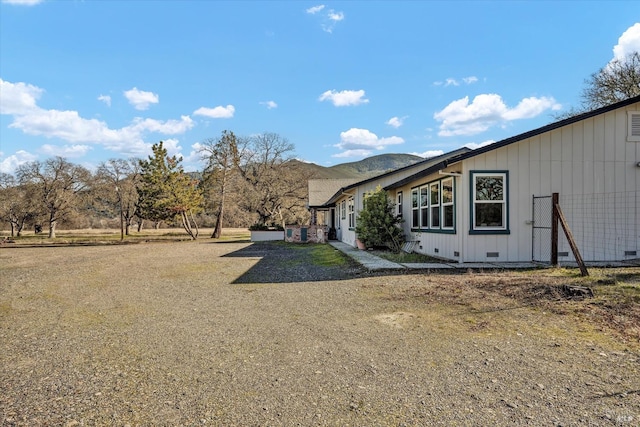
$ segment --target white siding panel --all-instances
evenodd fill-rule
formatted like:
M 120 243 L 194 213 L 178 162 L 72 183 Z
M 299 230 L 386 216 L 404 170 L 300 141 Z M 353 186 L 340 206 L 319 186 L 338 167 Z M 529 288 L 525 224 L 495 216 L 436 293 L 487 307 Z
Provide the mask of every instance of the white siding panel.
M 542 161 L 540 164 L 540 196 L 549 195 L 552 193 L 551 168 L 551 161 Z
M 529 151 L 527 144 L 519 144 L 513 144 L 513 148 L 509 150 L 509 161 L 508 166 L 510 173 L 511 194 L 515 193 L 520 200 L 518 206 L 517 216 L 510 216 L 515 219 L 512 228 L 517 225 L 519 229 L 516 235 L 516 247 L 514 251 L 510 251 L 511 258 L 524 259 L 530 259 L 531 255 L 531 246 L 532 226 L 528 222 L 531 218 L 531 199 L 532 193 L 529 179 L 531 166 L 527 158 Z
M 561 129 L 561 156 L 560 161 L 565 162 L 572 161 L 574 157 L 573 142 L 574 125 Z
M 584 159 L 584 134 L 585 129 L 583 121 L 573 125 L 572 128 L 573 131 L 571 136 L 572 138 L 572 150 L 569 158 L 565 160 L 576 162 L 582 162 Z
M 571 181 L 569 189 L 563 189 L 564 192 L 568 194 L 584 194 L 585 182 L 584 180 L 586 172 L 585 165 L 587 164 L 583 161 L 575 161 L 571 163 Z
M 604 133 L 602 136 L 604 148 L 604 160 L 608 162 L 615 161 L 616 156 L 615 155 L 616 151 L 615 142 L 615 123 L 616 125 L 615 116 L 615 112 L 604 114 Z
M 595 130 L 594 126 L 595 124 L 594 120 L 589 120 L 584 122 L 583 123 L 583 157 L 583 161 L 591 161 L 595 160 L 595 144 L 594 140 L 595 134 Z
M 563 158 L 563 151 L 562 147 L 563 135 L 563 128 L 551 131 L 550 136 L 550 160 L 561 161 Z
M 627 113 L 626 111 L 618 111 L 615 115 L 615 120 L 614 127 L 615 137 L 614 135 L 615 141 L 614 145 L 615 151 L 615 160 L 619 162 L 624 162 L 626 159 L 625 155 L 626 155 Z
M 593 135 L 594 157 L 594 161 L 605 161 L 605 155 L 604 132 L 605 126 L 604 119 L 598 116 L 593 119 L 594 124 Z

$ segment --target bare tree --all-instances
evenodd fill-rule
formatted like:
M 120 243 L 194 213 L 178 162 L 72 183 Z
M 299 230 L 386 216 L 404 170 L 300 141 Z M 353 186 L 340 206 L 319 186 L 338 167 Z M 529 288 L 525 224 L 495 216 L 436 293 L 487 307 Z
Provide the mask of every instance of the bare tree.
M 225 208 L 225 203 L 227 196 L 227 192 L 234 169 L 234 165 L 239 163 L 239 155 L 237 139 L 233 132 L 224 130 L 218 140 L 212 139 L 208 139 L 203 142 L 200 150 L 201 158 L 207 162 L 205 167 L 203 185 L 207 194 L 212 202 L 217 205 L 217 212 L 214 230 L 211 236 L 213 238 L 220 238 L 222 231 Z
M 124 236 L 129 235 L 131 223 L 137 212 L 137 204 L 138 198 L 137 187 L 140 180 L 140 168 L 138 159 L 111 159 L 106 162 L 101 163 L 98 168 L 96 174 L 97 180 L 106 191 L 101 192 L 104 196 L 103 201 L 115 208 L 119 215 L 120 219 L 120 226 L 121 240 L 124 240 Z
M 55 238 L 56 227 L 58 222 L 69 216 L 77 207 L 81 200 L 81 195 L 87 191 L 91 177 L 91 173 L 83 167 L 69 162 L 63 157 L 56 157 L 43 162 L 35 161 L 19 166 L 17 173 L 18 180 L 21 185 L 33 185 L 35 190 L 37 199 L 46 214 L 49 230 L 48 238 Z
M 577 107 L 573 107 L 567 111 L 554 116 L 555 119 L 564 119 L 640 95 L 640 52 L 635 52 L 622 59 L 617 59 L 612 61 L 590 76 L 584 83 L 584 87 L 581 94 L 581 106 Z
M 293 158 L 294 145 L 286 139 L 275 133 L 264 133 L 244 140 L 239 145 L 239 154 L 236 166 L 248 187 L 244 202 L 247 208 L 257 213 L 258 217 L 258 225 L 265 226 L 270 222 L 284 226 L 289 219 L 296 218 L 295 207 L 303 207 L 306 196 L 308 175 Z
M 36 204 L 34 202 L 33 185 L 26 185 L 20 186 L 12 175 L 4 173 L 0 173 L 0 220 L 10 223 L 11 233 L 11 237 L 20 236 L 26 223 L 36 218 L 38 212 Z
M 583 103 L 586 109 L 590 110 L 609 105 L 640 95 L 640 52 L 635 52 L 621 60 L 617 59 L 611 62 L 597 72 L 591 75 L 587 82 L 582 94 Z

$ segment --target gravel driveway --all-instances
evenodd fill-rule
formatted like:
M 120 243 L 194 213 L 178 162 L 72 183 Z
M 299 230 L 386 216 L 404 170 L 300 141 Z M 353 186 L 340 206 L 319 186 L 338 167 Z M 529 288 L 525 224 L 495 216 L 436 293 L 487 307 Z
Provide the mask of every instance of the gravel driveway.
M 550 425 L 640 426 L 640 347 L 622 342 L 593 324 L 517 304 L 505 297 L 480 306 L 473 304 L 470 291 L 457 286 L 466 275 L 393 274 L 369 276 L 354 265 L 339 269 L 307 266 L 304 251 L 280 245 L 200 241 L 113 246 L 0 249 L 0 419 L 2 426 L 178 426 L 213 425 L 224 426 L 421 426 Z

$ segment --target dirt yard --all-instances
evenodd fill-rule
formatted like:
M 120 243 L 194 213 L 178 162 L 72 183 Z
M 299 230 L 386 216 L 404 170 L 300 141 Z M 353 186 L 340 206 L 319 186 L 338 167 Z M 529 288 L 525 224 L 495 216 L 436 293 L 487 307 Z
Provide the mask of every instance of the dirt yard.
M 310 247 L 203 241 L 69 247 L 1 247 L 0 255 L 0 424 L 4 426 L 267 426 L 422 426 L 513 426 L 640 426 L 640 346 L 637 326 L 639 269 L 612 270 L 595 279 L 596 297 L 589 302 L 565 299 L 561 285 L 582 282 L 568 271 L 383 274 L 370 275 L 348 261 L 338 267 L 324 266 Z M 631 294 L 613 307 L 604 294 L 627 288 Z

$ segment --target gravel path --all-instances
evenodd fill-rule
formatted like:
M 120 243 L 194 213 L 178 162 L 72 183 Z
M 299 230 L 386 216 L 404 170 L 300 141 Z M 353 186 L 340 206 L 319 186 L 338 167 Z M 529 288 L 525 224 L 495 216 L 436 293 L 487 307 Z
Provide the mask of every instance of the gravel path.
M 419 426 L 549 425 L 640 426 L 640 347 L 623 342 L 587 323 L 515 304 L 507 298 L 491 300 L 491 310 L 440 298 L 459 290 L 446 287 L 452 276 L 413 274 L 369 276 L 353 265 L 343 269 L 311 268 L 302 261 L 306 253 L 279 245 L 200 241 L 122 246 L 0 249 L 0 421 L 2 426 L 178 426 L 212 425 L 227 426 Z M 410 297 L 419 287 L 421 298 Z

